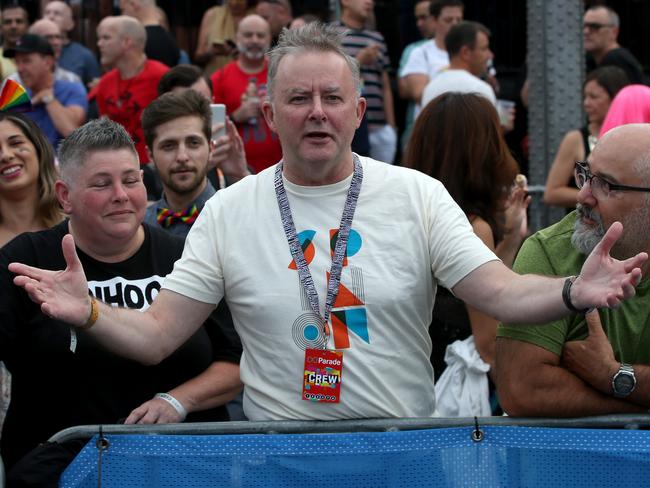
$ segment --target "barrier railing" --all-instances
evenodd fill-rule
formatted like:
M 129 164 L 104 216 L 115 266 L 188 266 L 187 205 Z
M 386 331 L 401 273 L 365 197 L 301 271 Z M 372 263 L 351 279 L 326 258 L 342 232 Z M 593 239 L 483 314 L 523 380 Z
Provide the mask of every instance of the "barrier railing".
M 82 426 L 64 430 L 52 437 L 52 441 L 91 439 L 61 478 L 61 487 L 212 487 L 216 486 L 275 487 L 361 487 L 473 486 L 477 487 L 514 486 L 538 487 L 571 486 L 598 487 L 645 486 L 650 478 L 650 431 L 650 415 L 617 415 L 574 419 L 519 419 L 504 417 L 449 419 L 404 419 L 350 420 L 330 422 L 245 422 L 135 426 L 111 425 L 101 426 Z

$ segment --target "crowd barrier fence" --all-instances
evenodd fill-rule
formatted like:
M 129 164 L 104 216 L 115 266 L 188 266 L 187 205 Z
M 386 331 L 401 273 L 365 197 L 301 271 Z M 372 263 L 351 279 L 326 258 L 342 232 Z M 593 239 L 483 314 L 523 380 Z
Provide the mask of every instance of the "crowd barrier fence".
M 503 417 L 440 419 L 383 419 L 318 422 L 295 421 L 207 423 L 196 424 L 79 426 L 61 431 L 49 440 L 56 441 L 84 439 L 90 440 L 61 477 L 61 487 L 172 487 L 197 488 L 221 486 L 244 487 L 313 487 L 362 488 L 438 486 L 451 487 L 630 487 L 649 486 L 650 476 L 650 415 L 614 415 L 573 419 L 526 419 Z

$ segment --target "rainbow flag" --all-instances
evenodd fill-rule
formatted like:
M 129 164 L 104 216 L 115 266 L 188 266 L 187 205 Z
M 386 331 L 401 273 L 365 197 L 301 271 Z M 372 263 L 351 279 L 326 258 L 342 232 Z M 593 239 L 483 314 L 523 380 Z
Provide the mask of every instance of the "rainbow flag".
M 18 83 L 10 79 L 6 79 L 3 83 L 0 89 L 0 111 L 23 112 L 27 112 L 32 110 L 32 106 L 30 98 L 24 87 Z

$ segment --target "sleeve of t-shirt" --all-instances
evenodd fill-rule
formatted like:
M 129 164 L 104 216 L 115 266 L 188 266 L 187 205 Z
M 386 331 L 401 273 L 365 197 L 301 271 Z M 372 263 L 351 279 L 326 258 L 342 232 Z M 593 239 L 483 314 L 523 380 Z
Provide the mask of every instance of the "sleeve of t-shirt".
M 68 93 L 63 101 L 63 105 L 67 107 L 72 106 L 81 106 L 87 112 L 88 108 L 87 94 L 84 87 L 81 83 L 70 83 Z
M 426 61 L 424 53 L 424 49 L 423 44 L 422 46 L 418 46 L 413 49 L 405 65 L 401 70 L 399 74 L 400 77 L 404 77 L 413 74 L 421 74 L 428 75 L 428 67 Z
M 411 55 L 416 47 L 412 44 L 409 44 L 403 51 L 400 60 L 398 68 L 398 77 L 400 78 L 404 76 L 403 71 L 407 64 L 409 60 Z
M 497 330 L 497 336 L 528 342 L 543 348 L 557 355 L 561 355 L 563 345 L 566 340 L 567 331 L 569 326 L 568 317 L 542 325 L 535 326 L 516 324 L 500 324 Z M 546 252 L 537 238 L 533 236 L 525 241 L 520 250 L 513 266 L 514 271 L 521 274 L 554 275 L 558 274 L 553 268 Z
M 196 300 L 206 303 L 217 305 L 224 296 L 224 282 L 222 260 L 222 236 L 227 232 L 220 223 L 222 222 L 222 209 L 220 193 L 218 193 L 206 204 L 187 236 L 182 256 L 174 265 L 173 271 L 165 278 L 162 287 Z
M 445 288 L 452 289 L 455 285 L 472 271 L 489 261 L 498 260 L 497 256 L 486 246 L 474 232 L 466 216 L 441 183 L 435 180 L 431 180 L 435 183 L 427 206 L 430 215 L 428 219 L 429 249 L 433 275 Z

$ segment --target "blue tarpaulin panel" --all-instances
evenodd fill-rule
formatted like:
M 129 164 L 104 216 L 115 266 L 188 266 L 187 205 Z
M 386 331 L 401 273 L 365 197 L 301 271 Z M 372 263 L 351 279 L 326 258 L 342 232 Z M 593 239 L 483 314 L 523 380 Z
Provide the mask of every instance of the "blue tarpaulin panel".
M 472 428 L 463 427 L 393 432 L 365 432 L 338 434 L 159 435 L 106 435 L 110 446 L 101 455 L 101 488 L 149 487 L 210 488 L 224 486 L 248 488 L 299 487 L 321 488 L 442 487 L 589 487 L 633 487 L 650 486 L 650 431 L 594 429 L 576 429 L 500 426 L 483 426 L 484 439 L 478 443 L 471 439 Z M 94 437 L 62 475 L 60 487 L 98 487 L 99 453 Z

